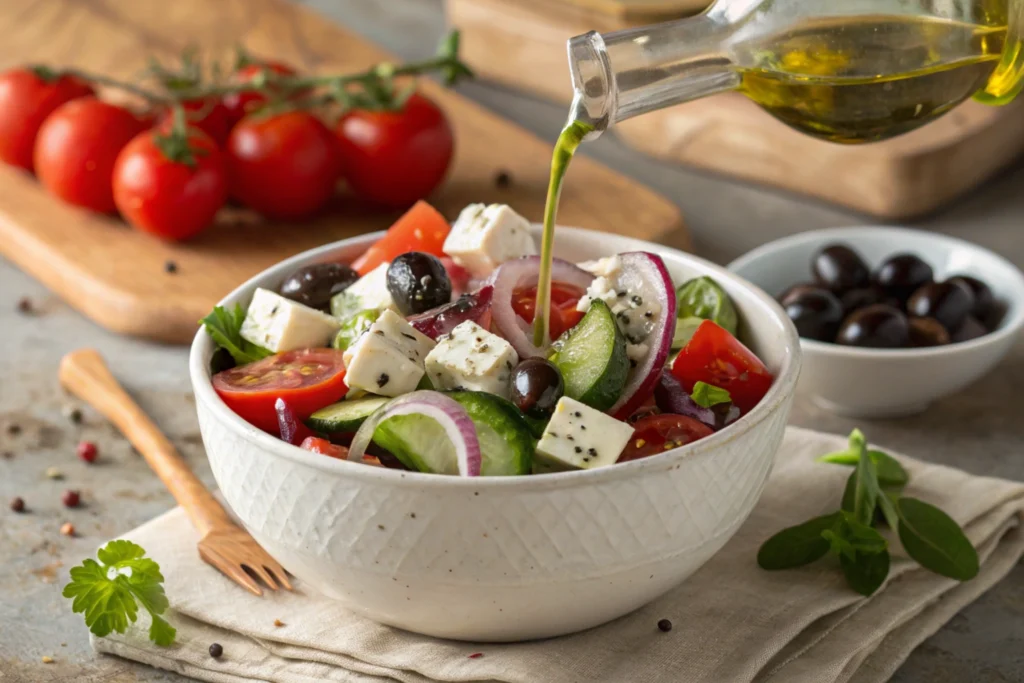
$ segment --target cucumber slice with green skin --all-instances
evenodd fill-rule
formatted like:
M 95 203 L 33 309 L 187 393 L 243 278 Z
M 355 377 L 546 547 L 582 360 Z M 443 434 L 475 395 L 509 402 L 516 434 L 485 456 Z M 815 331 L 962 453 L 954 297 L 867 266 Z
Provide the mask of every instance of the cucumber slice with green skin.
M 464 407 L 475 425 L 480 446 L 482 462 L 481 476 L 508 476 L 530 474 L 535 444 L 531 429 L 524 416 L 510 401 L 490 393 L 462 391 L 445 393 Z
M 609 307 L 603 300 L 595 299 L 580 322 L 565 333 L 560 349 L 552 361 L 562 373 L 566 395 L 598 410 L 605 411 L 612 407 L 619 398 L 625 386 L 630 367 L 626 351 L 626 342 Z
M 418 471 L 437 474 L 459 475 L 455 449 L 443 427 L 435 419 L 419 414 L 407 414 L 389 417 L 379 424 L 373 434 L 373 443 L 385 449 L 392 454 L 408 468 Z
M 363 422 L 379 408 L 391 400 L 390 398 L 374 396 L 360 399 L 343 401 L 330 405 L 315 412 L 307 419 L 306 424 L 315 431 L 329 434 L 336 433 L 348 433 L 355 432 Z
M 682 317 L 677 319 L 671 349 L 673 351 L 678 351 L 685 347 L 696 331 L 697 328 L 703 323 L 705 319 L 693 316 Z

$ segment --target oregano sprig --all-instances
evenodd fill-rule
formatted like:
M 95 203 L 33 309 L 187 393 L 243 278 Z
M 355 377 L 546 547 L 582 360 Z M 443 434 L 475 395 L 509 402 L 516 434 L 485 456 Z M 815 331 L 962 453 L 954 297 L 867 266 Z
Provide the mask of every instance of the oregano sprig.
M 887 540 L 874 526 L 883 522 L 896 532 L 907 554 L 924 568 L 946 577 L 966 581 L 977 575 L 979 568 L 977 552 L 956 522 L 940 509 L 923 501 L 901 495 L 909 480 L 909 475 L 899 462 L 884 452 L 870 449 L 863 433 L 856 429 L 849 435 L 848 449 L 822 456 L 818 461 L 854 467 L 845 485 L 840 510 L 782 530 L 764 542 L 758 553 L 758 563 L 765 570 L 778 570 L 794 568 L 812 563 L 830 554 L 836 557 L 850 588 L 866 596 L 873 594 L 887 579 L 891 561 Z

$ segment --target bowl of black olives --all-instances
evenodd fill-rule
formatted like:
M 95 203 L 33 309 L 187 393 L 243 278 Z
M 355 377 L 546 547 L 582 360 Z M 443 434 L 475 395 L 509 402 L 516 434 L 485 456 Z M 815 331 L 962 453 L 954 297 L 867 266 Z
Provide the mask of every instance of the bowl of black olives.
M 954 393 L 987 373 L 1004 357 L 1024 322 L 1024 276 L 1014 265 L 993 252 L 965 241 L 925 231 L 885 227 L 864 227 L 812 231 L 769 243 L 734 261 L 728 268 L 775 296 L 800 335 L 805 358 L 800 384 L 815 402 L 835 412 L 853 417 L 895 417 L 921 412 L 934 401 Z

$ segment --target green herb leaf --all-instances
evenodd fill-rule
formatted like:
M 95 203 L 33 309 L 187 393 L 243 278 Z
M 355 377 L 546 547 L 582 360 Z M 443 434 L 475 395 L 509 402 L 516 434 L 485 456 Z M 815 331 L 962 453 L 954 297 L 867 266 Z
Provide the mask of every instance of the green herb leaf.
M 697 381 L 694 386 L 691 396 L 695 403 L 706 408 L 710 408 L 715 405 L 725 403 L 731 403 L 732 399 L 730 393 L 726 390 L 713 385 L 708 384 L 702 381 Z
M 840 557 L 840 565 L 850 587 L 864 596 L 870 596 L 883 584 L 889 572 L 890 566 L 890 555 L 886 549 L 880 552 L 872 553 L 858 552 L 854 558 L 849 558 L 844 555 Z
M 759 566 L 767 570 L 782 570 L 807 565 L 821 558 L 829 551 L 830 543 L 822 534 L 833 527 L 841 518 L 841 512 L 815 518 L 802 524 L 784 529 L 771 537 L 760 547 L 757 558 Z
M 245 317 L 245 311 L 240 304 L 236 304 L 235 309 L 227 309 L 217 305 L 211 313 L 200 321 L 217 345 L 227 350 L 238 364 L 247 364 L 272 355 L 271 351 L 251 343 L 241 337 L 240 330 Z
M 112 632 L 124 633 L 129 624 L 136 622 L 139 604 L 150 614 L 152 621 L 148 636 L 156 645 L 167 646 L 174 642 L 176 634 L 175 628 L 159 616 L 165 612 L 169 605 L 162 584 L 164 579 L 156 562 L 144 556 L 146 552 L 139 546 L 124 539 L 110 542 L 96 553 L 101 563 L 86 558 L 81 565 L 70 569 L 71 582 L 64 587 L 63 596 L 73 600 L 72 607 L 74 613 L 83 613 L 86 624 L 95 635 L 103 637 Z
M 909 475 L 898 461 L 882 451 L 874 450 L 869 450 L 868 453 L 876 465 L 877 476 L 879 483 L 883 486 L 905 486 L 909 480 Z M 859 461 L 859 451 L 852 449 L 847 449 L 842 451 L 826 454 L 817 459 L 821 462 L 852 466 L 856 466 Z
M 842 528 L 838 528 L 828 529 L 822 532 L 822 536 L 829 544 L 831 553 L 840 557 L 854 560 L 856 556 L 856 549 L 843 534 Z
M 976 576 L 979 570 L 979 560 L 976 551 L 957 523 L 939 508 L 917 499 L 904 497 L 900 498 L 896 506 L 899 518 L 898 532 L 901 541 L 908 554 L 923 567 L 937 574 L 962 581 L 966 581 Z
M 844 517 L 844 523 L 841 529 L 847 540 L 858 553 L 877 553 L 888 549 L 888 543 L 884 536 L 871 526 L 860 523 L 848 512 Z
M 849 438 L 850 448 L 859 450 L 859 461 L 855 471 L 856 478 L 855 482 L 854 503 L 853 517 L 863 524 L 868 525 L 872 523 L 875 509 L 880 491 L 874 463 L 867 454 L 866 441 L 863 434 L 860 430 L 854 429 Z

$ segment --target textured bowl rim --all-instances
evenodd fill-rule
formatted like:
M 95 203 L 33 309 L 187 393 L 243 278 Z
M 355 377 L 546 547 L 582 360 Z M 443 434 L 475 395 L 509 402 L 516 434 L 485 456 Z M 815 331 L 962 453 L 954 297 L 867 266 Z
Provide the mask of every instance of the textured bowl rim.
M 772 319 L 780 323 L 784 333 L 780 343 L 785 353 L 774 383 L 767 394 L 752 411 L 728 427 L 691 444 L 650 457 L 603 468 L 517 477 L 456 477 L 370 466 L 312 453 L 287 443 L 249 424 L 228 408 L 213 389 L 208 373 L 212 341 L 201 327 L 191 345 L 189 357 L 190 378 L 197 404 L 202 403 L 212 414 L 217 424 L 271 454 L 330 473 L 358 480 L 399 486 L 445 488 L 455 490 L 514 489 L 522 492 L 580 487 L 614 480 L 635 478 L 646 473 L 671 469 L 681 461 L 708 455 L 727 443 L 760 426 L 794 394 L 801 363 L 800 341 L 795 328 L 779 304 L 764 291 L 723 267 L 686 252 L 626 236 L 559 226 L 559 234 L 581 236 L 590 241 L 619 243 L 625 241 L 632 246 L 615 252 L 644 249 L 657 253 L 670 253 L 674 258 L 698 264 L 713 275 L 746 290 Z M 300 253 L 273 265 L 246 281 L 222 299 L 218 305 L 222 305 L 243 290 L 257 286 L 274 274 L 323 259 L 326 254 L 372 242 L 384 233 L 379 231 L 330 243 Z
M 726 267 L 731 273 L 742 278 L 741 272 L 753 262 L 774 258 L 781 249 L 820 241 L 824 238 L 845 239 L 852 243 L 859 234 L 874 233 L 881 236 L 890 235 L 895 238 L 908 237 L 971 251 L 999 263 L 1012 275 L 1007 284 L 1014 292 L 1015 299 L 1000 324 L 994 331 L 972 340 L 934 347 L 889 349 L 860 348 L 802 338 L 799 343 L 807 351 L 840 359 L 862 358 L 896 360 L 915 358 L 951 357 L 1001 343 L 1005 338 L 1015 336 L 1024 326 L 1024 273 L 1007 259 L 984 247 L 959 238 L 923 230 L 897 226 L 865 225 L 814 230 L 800 233 L 769 242 L 748 252 L 729 263 Z M 900 251 L 901 247 L 894 247 L 894 253 Z

